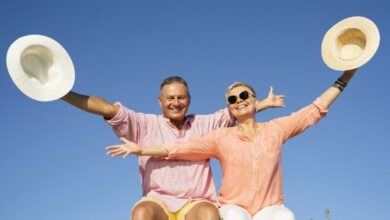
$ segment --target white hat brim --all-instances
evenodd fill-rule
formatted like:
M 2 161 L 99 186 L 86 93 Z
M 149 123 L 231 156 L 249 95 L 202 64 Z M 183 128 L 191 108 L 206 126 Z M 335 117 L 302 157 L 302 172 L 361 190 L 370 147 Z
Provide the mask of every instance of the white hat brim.
M 75 70 L 71 58 L 65 49 L 56 41 L 48 37 L 41 35 L 28 35 L 17 39 L 17 40 L 12 43 L 7 52 L 6 60 L 8 71 L 15 85 L 26 95 L 34 100 L 43 101 L 50 101 L 58 99 L 62 97 L 70 91 L 73 86 L 75 79 Z M 21 59 L 25 50 L 32 47 L 39 47 L 44 48 L 50 53 L 53 63 L 48 72 L 48 81 L 44 84 L 25 72 L 22 65 Z
M 327 66 L 335 70 L 342 71 L 354 69 L 358 68 L 366 63 L 373 57 L 377 50 L 379 46 L 380 40 L 380 36 L 379 31 L 376 25 L 372 21 L 367 18 L 359 16 L 353 16 L 355 17 L 350 17 L 343 20 L 334 25 L 333 27 L 328 30 L 323 39 L 321 47 L 322 58 Z M 336 42 L 338 37 L 345 32 L 352 29 L 356 29 L 362 32 L 365 36 L 365 47 L 361 54 L 353 59 L 345 59 L 341 56 L 337 55 Z

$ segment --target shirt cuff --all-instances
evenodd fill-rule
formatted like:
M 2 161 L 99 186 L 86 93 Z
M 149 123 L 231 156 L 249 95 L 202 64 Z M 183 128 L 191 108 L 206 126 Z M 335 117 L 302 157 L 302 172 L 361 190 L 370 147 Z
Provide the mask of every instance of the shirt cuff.
M 326 107 L 326 106 L 322 100 L 318 97 L 312 104 L 318 109 L 321 114 L 326 114 L 328 111 L 328 107 Z
M 176 146 L 174 145 L 176 144 L 162 144 L 164 145 L 160 145 L 168 151 L 168 157 L 167 155 L 166 159 L 175 159 L 175 154 L 177 151 L 178 147 Z
M 125 117 L 125 115 L 124 106 L 119 102 L 115 102 L 114 105 L 118 105 L 120 107 L 118 112 L 117 113 L 113 118 L 109 119 L 104 119 L 106 122 L 112 126 L 114 126 L 122 122 L 124 117 Z

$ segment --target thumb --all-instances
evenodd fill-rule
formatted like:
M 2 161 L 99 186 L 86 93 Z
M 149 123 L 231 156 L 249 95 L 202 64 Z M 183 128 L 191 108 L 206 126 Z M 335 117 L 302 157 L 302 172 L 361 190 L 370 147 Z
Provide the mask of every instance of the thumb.
M 270 85 L 270 89 L 268 94 L 271 95 L 273 94 L 273 87 L 271 86 Z
M 126 144 L 130 142 L 129 140 L 124 137 L 121 137 L 120 140 Z

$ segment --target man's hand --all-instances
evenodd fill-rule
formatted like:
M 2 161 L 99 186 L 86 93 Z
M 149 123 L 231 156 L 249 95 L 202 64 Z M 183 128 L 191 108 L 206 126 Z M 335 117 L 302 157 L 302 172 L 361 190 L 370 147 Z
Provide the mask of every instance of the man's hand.
M 140 146 L 130 141 L 123 137 L 119 139 L 125 144 L 117 145 L 106 146 L 107 153 L 105 154 L 112 156 L 112 157 L 123 156 L 123 158 L 127 158 L 130 154 L 134 154 L 138 155 L 141 154 L 142 150 Z

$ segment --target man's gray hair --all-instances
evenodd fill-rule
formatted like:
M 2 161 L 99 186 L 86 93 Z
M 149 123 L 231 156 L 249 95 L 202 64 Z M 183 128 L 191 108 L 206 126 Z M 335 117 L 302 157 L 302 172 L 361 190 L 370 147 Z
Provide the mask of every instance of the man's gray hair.
M 160 91 L 162 90 L 165 85 L 169 85 L 175 83 L 180 83 L 186 86 L 188 92 L 189 89 L 187 83 L 182 77 L 176 76 L 171 76 L 167 78 L 163 80 L 163 81 L 160 86 Z

